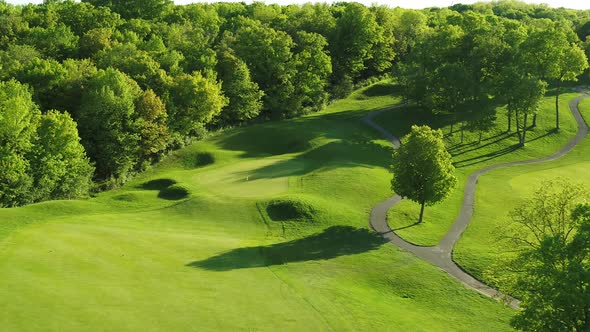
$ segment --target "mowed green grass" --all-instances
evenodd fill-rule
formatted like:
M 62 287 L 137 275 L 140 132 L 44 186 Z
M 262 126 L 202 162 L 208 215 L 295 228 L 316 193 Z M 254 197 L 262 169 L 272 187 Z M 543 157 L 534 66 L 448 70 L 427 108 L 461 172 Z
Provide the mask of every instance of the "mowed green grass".
M 497 245 L 499 237 L 498 231 L 505 223 L 509 222 L 509 213 L 525 199 L 530 197 L 543 181 L 563 177 L 582 184 L 586 187 L 590 187 L 590 138 L 587 137 L 567 155 L 555 161 L 540 164 L 514 167 L 493 171 L 480 177 L 476 193 L 476 206 L 474 216 L 468 228 L 456 247 L 454 253 L 454 259 L 471 273 L 485 280 L 492 281 L 486 272 L 497 262 L 498 255 L 507 249 Z M 590 99 L 586 98 L 578 106 L 586 121 L 590 121 Z
M 533 159 L 550 155 L 566 144 L 569 139 L 575 135 L 577 128 L 568 106 L 568 102 L 580 94 L 570 92 L 560 95 L 560 119 L 561 129 L 558 134 L 553 131 L 555 124 L 555 108 L 554 97 L 549 95 L 542 100 L 536 127 L 527 132 L 527 142 L 525 148 L 519 148 L 514 119 L 511 132 L 507 132 L 506 110 L 499 107 L 495 126 L 487 133 L 483 133 L 481 143 L 479 139 L 479 132 L 470 132 L 466 130 L 463 143 L 461 143 L 461 134 L 457 123 L 454 127 L 454 134 L 449 136 L 452 117 L 443 115 L 435 116 L 410 108 L 394 112 L 384 112 L 375 121 L 391 132 L 401 137 L 408 133 L 411 124 L 426 124 L 434 128 L 442 130 L 445 135 L 445 143 L 456 168 L 457 184 L 448 197 L 443 201 L 433 206 L 426 207 L 424 214 L 424 223 L 416 224 L 419 214 L 419 204 L 405 199 L 389 211 L 388 217 L 390 226 L 399 235 L 408 241 L 418 245 L 433 246 L 439 243 L 454 221 L 459 212 L 462 203 L 465 183 L 470 174 L 477 170 L 491 165 L 513 161 Z M 489 193 L 503 198 L 502 191 Z M 503 204 L 495 207 L 503 211 Z
M 440 270 L 384 242 L 382 238 L 367 228 L 370 207 L 390 195 L 388 167 L 392 148 L 359 120 L 370 111 L 398 103 L 399 99 L 387 93 L 393 90 L 391 83 L 379 83 L 334 104 L 321 113 L 297 119 L 228 130 L 176 152 L 120 190 L 106 192 L 91 200 L 46 202 L 22 208 L 0 210 L 0 326 L 7 331 L 304 331 L 372 331 L 376 330 L 411 331 L 508 331 L 513 310 L 466 288 Z

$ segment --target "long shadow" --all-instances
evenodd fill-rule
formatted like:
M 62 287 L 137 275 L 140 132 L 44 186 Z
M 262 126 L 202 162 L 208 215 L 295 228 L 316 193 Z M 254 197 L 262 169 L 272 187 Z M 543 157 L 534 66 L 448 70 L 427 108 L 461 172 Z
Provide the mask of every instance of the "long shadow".
M 493 145 L 497 143 L 507 139 L 517 134 L 515 133 L 506 133 L 495 136 L 496 139 L 490 142 L 483 144 L 479 145 L 476 147 L 459 151 L 456 151 L 452 150 L 448 152 L 454 157 L 459 156 L 465 154 L 469 152 L 475 151 L 491 145 Z M 455 149 L 456 150 L 459 148 Z
M 529 143 L 545 137 L 550 135 L 558 133 L 557 132 L 557 130 L 555 128 L 548 131 L 544 134 L 529 140 L 527 140 L 527 143 Z
M 387 241 L 377 234 L 368 230 L 349 226 L 332 226 L 319 233 L 301 239 L 265 246 L 247 247 L 235 249 L 200 261 L 190 262 L 187 266 L 214 271 L 227 271 L 237 269 L 262 267 L 297 262 L 332 259 L 341 256 L 358 254 L 377 249 Z
M 473 142 L 463 143 L 458 143 L 447 148 L 447 151 L 452 154 L 455 151 L 464 148 L 472 146 L 478 145 L 478 142 L 476 141 L 471 141 Z
M 396 228 L 393 228 L 392 231 L 397 231 L 413 227 L 418 225 L 419 223 L 420 222 L 415 222 L 412 224 Z
M 513 132 L 503 131 L 501 132 L 497 132 L 497 134 L 482 138 L 481 141 L 471 141 L 467 143 L 457 143 L 447 148 L 448 152 L 459 150 L 463 148 L 474 146 L 476 146 L 482 143 L 485 143 L 492 140 L 496 140 L 493 142 L 497 142 L 498 138 L 498 137 L 505 136 L 510 136 L 514 134 Z
M 240 178 L 250 177 L 248 179 L 274 178 L 288 176 L 297 176 L 306 174 L 320 169 L 327 170 L 334 168 L 349 167 L 367 167 L 376 166 L 387 167 L 390 161 L 393 148 L 375 143 L 371 141 L 337 141 L 329 143 L 307 151 L 290 159 L 282 161 L 250 171 L 243 171 Z M 302 168 L 300 165 L 306 165 Z
M 494 159 L 512 152 L 522 147 L 518 144 L 514 144 L 514 145 L 486 154 L 463 160 L 459 161 L 453 163 L 456 168 L 461 168 L 474 165 L 488 161 Z

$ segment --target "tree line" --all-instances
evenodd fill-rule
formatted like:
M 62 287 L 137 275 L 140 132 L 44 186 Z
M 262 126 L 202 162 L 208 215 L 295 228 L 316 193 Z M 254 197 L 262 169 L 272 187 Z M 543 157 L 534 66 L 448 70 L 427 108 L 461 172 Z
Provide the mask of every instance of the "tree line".
M 405 60 L 399 66 L 399 75 L 403 85 L 406 98 L 414 100 L 423 108 L 436 113 L 450 114 L 460 126 L 462 142 L 464 129 L 482 133 L 491 129 L 496 117 L 496 111 L 499 106 L 506 106 L 507 117 L 507 131 L 516 130 L 521 146 L 526 143 L 527 129 L 536 126 L 539 104 L 549 85 L 555 88 L 555 129 L 559 131 L 559 98 L 564 82 L 575 82 L 587 70 L 590 41 L 588 33 L 588 11 L 578 12 L 537 7 L 511 2 L 501 2 L 497 4 L 460 5 L 438 11 L 436 15 L 429 18 L 433 21 L 415 40 Z M 518 9 L 545 9 L 544 14 L 522 11 Z M 452 125 L 450 135 L 454 134 Z
M 525 138 L 527 115 L 534 113 L 535 100 L 548 82 L 573 80 L 585 65 L 555 64 L 555 59 L 572 60 L 563 52 L 575 52 L 577 60 L 581 49 L 589 50 L 590 18 L 588 11 L 574 11 L 510 2 L 412 10 L 348 3 L 291 5 L 287 6 L 235 3 L 176 5 L 168 0 L 117 1 L 97 0 L 75 1 L 49 0 L 40 5 L 13 6 L 0 0 L 0 80 L 4 89 L 0 96 L 0 206 L 15 206 L 48 199 L 74 198 L 86 195 L 93 188 L 110 188 L 121 184 L 169 151 L 204 136 L 208 130 L 262 120 L 289 118 L 321 110 L 330 100 L 347 96 L 355 85 L 377 75 L 394 75 L 404 87 L 405 95 L 435 112 L 452 112 L 462 121 L 468 113 L 471 125 L 484 130 L 494 102 L 506 102 Z M 554 33 L 551 38 L 543 38 L 550 27 Z
M 0 144 L 0 206 L 15 206 L 48 199 L 74 198 L 88 194 L 89 188 L 110 188 L 120 184 L 155 161 L 164 153 L 201 137 L 210 129 L 236 125 L 259 119 L 283 119 L 321 110 L 331 98 L 346 96 L 357 82 L 372 76 L 387 73 L 392 67 L 395 53 L 392 15 L 383 7 L 370 8 L 354 3 L 329 6 L 324 4 L 282 7 L 275 5 L 232 3 L 175 5 L 169 0 L 120 1 L 86 1 L 46 1 L 41 5 L 12 6 L 0 0 L 0 80 L 5 88 L 0 98 L 0 126 L 3 133 Z

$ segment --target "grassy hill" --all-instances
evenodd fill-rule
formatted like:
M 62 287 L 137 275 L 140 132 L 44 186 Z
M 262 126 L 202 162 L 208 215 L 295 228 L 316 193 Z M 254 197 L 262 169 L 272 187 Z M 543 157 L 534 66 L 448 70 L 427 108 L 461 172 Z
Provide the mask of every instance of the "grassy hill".
M 0 324 L 6 331 L 86 331 L 285 330 L 318 330 L 505 331 L 513 312 L 501 304 L 469 290 L 438 269 L 390 245 L 367 228 L 369 208 L 390 195 L 388 169 L 391 147 L 359 120 L 370 111 L 398 103 L 390 83 L 382 82 L 357 92 L 320 113 L 298 119 L 227 130 L 177 152 L 124 187 L 85 201 L 52 201 L 16 209 L 0 209 Z M 571 129 L 571 119 L 564 117 L 564 133 Z

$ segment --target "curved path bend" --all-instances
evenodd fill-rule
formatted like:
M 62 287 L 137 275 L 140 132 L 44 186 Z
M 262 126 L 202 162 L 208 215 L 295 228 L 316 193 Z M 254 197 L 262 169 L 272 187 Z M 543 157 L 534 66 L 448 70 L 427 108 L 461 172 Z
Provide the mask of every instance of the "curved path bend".
M 397 235 L 388 225 L 387 216 L 389 209 L 401 201 L 402 197 L 396 195 L 376 205 L 370 213 L 370 226 L 392 244 L 419 257 L 438 267 L 468 287 L 473 289 L 484 295 L 492 298 L 506 300 L 511 307 L 518 308 L 519 301 L 503 294 L 497 290 L 476 279 L 461 268 L 452 258 L 452 252 L 456 243 L 467 227 L 473 215 L 476 185 L 479 177 L 487 172 L 497 169 L 520 165 L 539 163 L 555 160 L 565 155 L 581 142 L 588 133 L 589 129 L 578 108 L 579 101 L 589 96 L 584 94 L 570 101 L 569 108 L 578 126 L 578 130 L 575 136 L 559 150 L 553 154 L 543 158 L 505 163 L 489 166 L 476 171 L 470 175 L 465 185 L 464 196 L 460 212 L 450 228 L 438 245 L 431 247 L 419 246 L 409 243 Z M 400 140 L 373 121 L 375 117 L 384 112 L 405 106 L 407 104 L 400 104 L 392 107 L 373 112 L 363 118 L 364 123 L 378 131 L 390 141 L 396 150 L 400 145 Z

